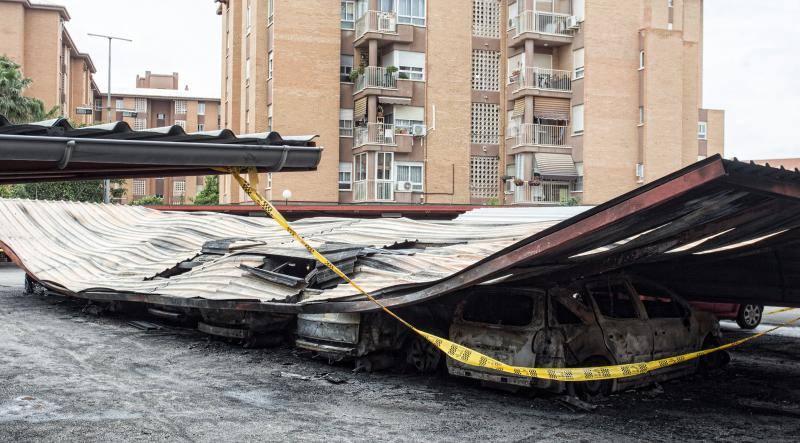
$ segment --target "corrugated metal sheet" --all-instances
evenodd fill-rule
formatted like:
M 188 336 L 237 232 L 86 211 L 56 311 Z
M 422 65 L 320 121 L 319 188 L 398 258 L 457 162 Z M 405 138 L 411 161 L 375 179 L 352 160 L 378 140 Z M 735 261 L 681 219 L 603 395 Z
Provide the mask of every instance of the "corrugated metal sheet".
M 306 257 L 309 253 L 297 245 L 272 219 L 240 217 L 215 213 L 164 212 L 133 206 L 0 199 L 0 242 L 39 280 L 68 293 L 117 292 L 215 300 L 256 300 L 265 302 L 293 300 L 316 301 L 349 296 L 354 292 L 345 286 L 319 291 L 275 283 L 256 276 L 240 266 L 260 267 L 267 255 Z M 488 229 L 485 224 L 466 221 L 425 222 L 406 219 L 369 219 L 313 218 L 293 223 L 293 227 L 316 247 L 339 244 L 368 248 L 354 270 L 358 283 L 372 290 L 400 284 L 429 282 L 443 278 L 511 244 L 550 226 L 557 220 L 496 225 Z M 182 262 L 198 257 L 207 241 L 237 239 L 221 243 L 226 254 L 214 257 L 185 273 L 168 278 L 158 276 Z

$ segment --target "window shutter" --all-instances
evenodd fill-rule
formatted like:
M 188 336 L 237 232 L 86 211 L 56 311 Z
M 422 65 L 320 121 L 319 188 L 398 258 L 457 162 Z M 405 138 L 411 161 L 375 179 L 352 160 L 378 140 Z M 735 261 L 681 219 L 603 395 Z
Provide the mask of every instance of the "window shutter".
M 536 97 L 534 104 L 534 116 L 540 118 L 562 120 L 569 121 L 570 105 L 570 100 L 546 97 Z
M 524 98 L 519 98 L 514 101 L 514 105 L 513 110 L 512 117 L 521 117 L 524 115 L 525 107 L 525 102 Z
M 354 120 L 359 120 L 367 115 L 367 97 L 362 98 L 355 101 L 354 106 L 353 116 Z

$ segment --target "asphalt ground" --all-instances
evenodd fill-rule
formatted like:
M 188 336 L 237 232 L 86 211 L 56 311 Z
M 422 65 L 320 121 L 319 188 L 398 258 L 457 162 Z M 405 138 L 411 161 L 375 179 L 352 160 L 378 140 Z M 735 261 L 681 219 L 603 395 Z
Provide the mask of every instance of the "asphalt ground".
M 677 440 L 796 441 L 800 431 L 800 351 L 795 328 L 782 335 L 767 336 L 733 350 L 731 364 L 712 375 L 687 377 L 655 387 L 620 393 L 598 401 L 593 412 L 580 410 L 542 393 L 510 393 L 488 389 L 473 383 L 444 376 L 429 377 L 389 371 L 370 374 L 351 372 L 352 365 L 332 365 L 309 358 L 288 346 L 266 349 L 250 349 L 210 338 L 194 330 L 172 327 L 146 331 L 130 326 L 131 317 L 107 314 L 93 315 L 80 300 L 22 294 L 22 272 L 8 265 L 0 265 L 0 441 L 375 441 L 452 441 L 475 440 L 508 441 L 672 441 Z M 728 339 L 749 335 L 727 322 L 723 328 Z M 781 317 L 768 317 L 765 322 L 777 322 Z

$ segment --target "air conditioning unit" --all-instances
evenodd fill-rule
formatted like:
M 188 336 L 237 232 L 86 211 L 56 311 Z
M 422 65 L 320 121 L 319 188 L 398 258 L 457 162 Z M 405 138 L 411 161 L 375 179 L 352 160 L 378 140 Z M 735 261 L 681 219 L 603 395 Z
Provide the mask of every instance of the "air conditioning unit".
M 413 183 L 409 181 L 399 181 L 401 182 L 397 182 L 396 187 L 397 191 L 404 192 L 408 192 L 412 191 L 413 187 Z
M 425 125 L 421 125 L 417 124 L 418 125 L 413 125 L 412 130 L 411 132 L 413 136 L 419 137 L 423 137 L 426 135 L 427 129 Z
M 578 17 L 576 16 L 569 16 L 566 21 L 566 25 L 568 29 L 578 29 L 580 26 L 580 21 Z

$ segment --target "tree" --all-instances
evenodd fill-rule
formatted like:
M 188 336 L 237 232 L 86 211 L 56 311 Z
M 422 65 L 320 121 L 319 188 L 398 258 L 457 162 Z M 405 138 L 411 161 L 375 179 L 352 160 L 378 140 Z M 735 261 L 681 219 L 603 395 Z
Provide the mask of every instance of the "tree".
M 4 115 L 11 123 L 26 123 L 43 120 L 54 117 L 58 110 L 57 106 L 45 112 L 44 102 L 36 98 L 26 97 L 22 94 L 32 83 L 31 79 L 23 76 L 20 70 L 20 65 L 14 62 L 6 56 L 0 56 L 0 115 Z
M 164 199 L 160 197 L 152 196 L 146 196 L 132 202 L 131 201 L 130 205 L 164 205 Z
M 219 176 L 205 176 L 205 184 L 203 190 L 195 196 L 194 203 L 196 205 L 219 205 Z

